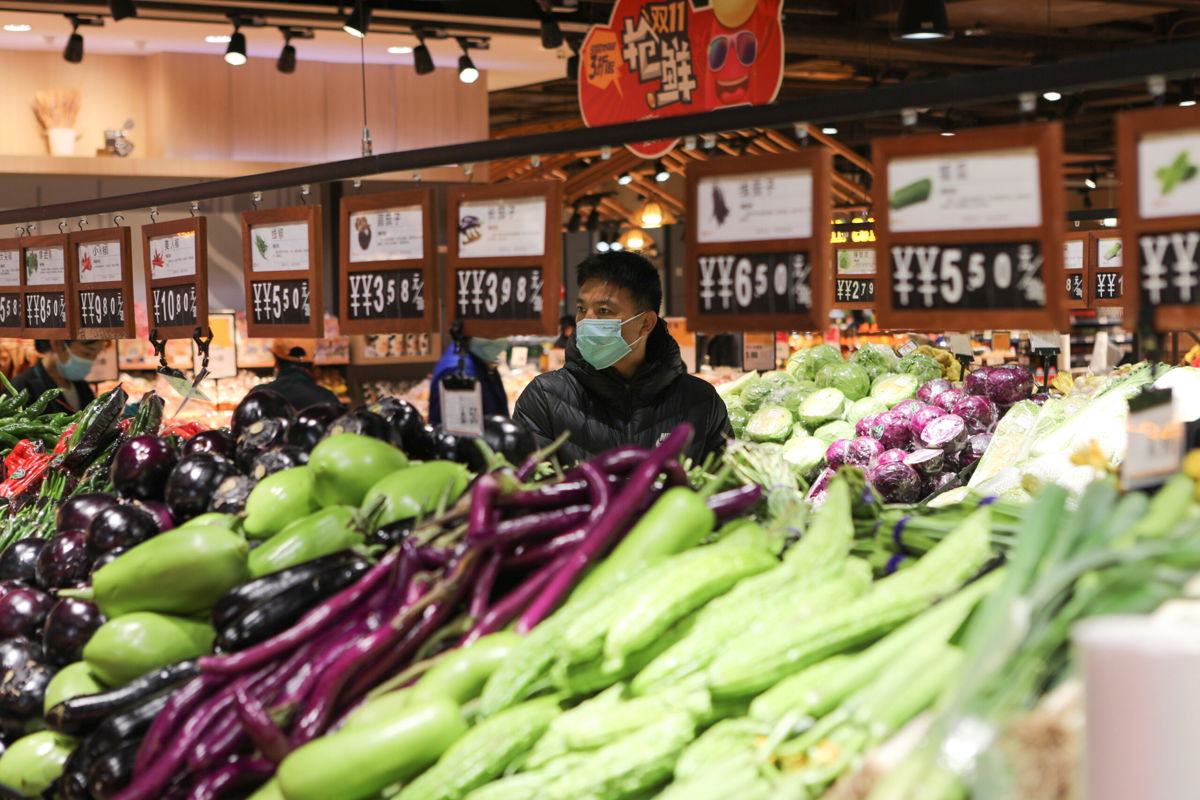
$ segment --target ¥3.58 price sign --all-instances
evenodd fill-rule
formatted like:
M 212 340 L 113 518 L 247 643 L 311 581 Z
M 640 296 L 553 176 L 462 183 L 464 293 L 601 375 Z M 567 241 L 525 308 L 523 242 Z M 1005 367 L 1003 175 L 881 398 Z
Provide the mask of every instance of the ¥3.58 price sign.
M 816 148 L 802 152 L 767 156 L 716 159 L 690 165 L 687 173 L 688 211 L 686 247 L 686 310 L 690 328 L 700 331 L 802 329 L 820 329 L 833 297 L 829 237 L 831 161 L 828 151 Z
M 319 267 L 321 255 L 321 210 L 319 206 L 301 206 L 289 208 L 244 212 L 243 217 L 243 241 L 248 335 L 252 337 L 290 337 L 320 339 L 323 335 L 324 309 L 322 297 L 322 278 Z
M 535 320 L 541 318 L 544 306 L 542 269 L 538 267 L 524 268 L 493 268 L 461 269 L 454 271 L 454 288 L 457 316 L 464 320 L 502 319 L 515 320 Z
M 190 338 L 208 317 L 207 223 L 204 217 L 188 218 L 145 226 L 141 230 L 144 259 L 147 308 L 150 328 L 162 339 Z
M 70 235 L 69 266 L 73 280 L 74 305 L 77 321 L 78 338 L 91 339 L 109 339 L 132 338 L 137 334 L 133 310 L 133 289 L 131 244 L 133 232 L 125 226 L 112 228 L 80 231 Z
M 1062 198 L 1059 184 L 1062 132 L 1056 123 L 1009 128 L 979 129 L 950 138 L 937 135 L 909 136 L 878 140 L 874 144 L 875 192 L 888 201 L 876 207 L 876 260 L 880 270 L 875 305 L 882 327 L 954 330 L 973 330 L 996 327 L 1059 328 L 1064 318 L 1068 291 L 1082 296 L 1084 284 L 1069 285 L 1063 270 Z

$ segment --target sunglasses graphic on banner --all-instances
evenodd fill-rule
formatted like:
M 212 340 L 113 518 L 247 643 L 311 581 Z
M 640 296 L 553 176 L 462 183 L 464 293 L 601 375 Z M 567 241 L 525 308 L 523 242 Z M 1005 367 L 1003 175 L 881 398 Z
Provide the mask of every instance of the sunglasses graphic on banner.
M 709 47 L 709 66 L 711 71 L 719 71 L 724 67 L 732 49 L 741 65 L 748 67 L 754 63 L 757 52 L 757 39 L 754 33 L 750 31 L 741 31 L 731 35 L 722 34 L 715 37 L 711 40 Z

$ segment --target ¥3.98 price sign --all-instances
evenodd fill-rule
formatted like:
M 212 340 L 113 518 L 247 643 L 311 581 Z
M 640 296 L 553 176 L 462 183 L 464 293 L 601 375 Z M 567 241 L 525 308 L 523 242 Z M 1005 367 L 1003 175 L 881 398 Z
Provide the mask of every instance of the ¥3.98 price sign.
M 296 280 L 268 280 L 251 282 L 252 299 L 251 316 L 252 321 L 260 325 L 307 325 L 311 320 L 311 309 L 309 283 L 305 278 Z
M 456 285 L 455 290 L 458 316 L 464 319 L 530 320 L 541 318 L 543 309 L 543 282 L 541 267 L 511 267 L 507 268 L 460 268 L 454 272 Z
M 383 320 L 424 318 L 426 303 L 423 270 L 417 269 L 394 270 L 367 272 L 352 272 L 347 276 L 349 293 L 347 299 L 348 319 L 353 320 Z
M 702 255 L 697 258 L 699 281 L 697 288 L 699 301 L 698 310 L 700 314 L 786 314 L 807 313 L 812 307 L 811 265 L 808 252 L 794 252 L 714 255 Z

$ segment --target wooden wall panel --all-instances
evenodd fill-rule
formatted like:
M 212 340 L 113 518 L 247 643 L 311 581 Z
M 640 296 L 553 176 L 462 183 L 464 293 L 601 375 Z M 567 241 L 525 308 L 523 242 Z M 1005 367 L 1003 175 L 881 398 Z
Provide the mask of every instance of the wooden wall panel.
M 149 109 L 158 147 L 147 154 L 153 157 L 191 159 L 231 159 L 233 130 L 230 119 L 232 84 L 231 68 L 220 59 L 201 54 L 158 54 L 147 57 L 150 89 Z
M 232 81 L 231 104 L 232 147 L 229 157 L 238 160 L 275 160 L 297 162 L 321 161 L 329 158 L 325 133 L 325 65 L 314 63 L 298 65 L 295 75 L 278 73 L 272 61 L 265 59 L 252 59 L 241 68 L 225 68 L 237 73 Z

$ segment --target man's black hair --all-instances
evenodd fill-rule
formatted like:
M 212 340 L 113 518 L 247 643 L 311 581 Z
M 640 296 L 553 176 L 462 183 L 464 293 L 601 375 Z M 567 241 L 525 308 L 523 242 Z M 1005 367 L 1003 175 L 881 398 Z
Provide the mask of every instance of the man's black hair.
M 52 352 L 52 344 L 50 340 L 42 339 L 34 339 L 34 346 L 37 353 L 44 354 Z
M 657 313 L 661 307 L 663 291 L 658 271 L 650 261 L 638 254 L 626 251 L 592 254 L 577 267 L 577 286 L 581 286 L 589 280 L 599 280 L 627 290 L 639 311 L 652 311 Z

